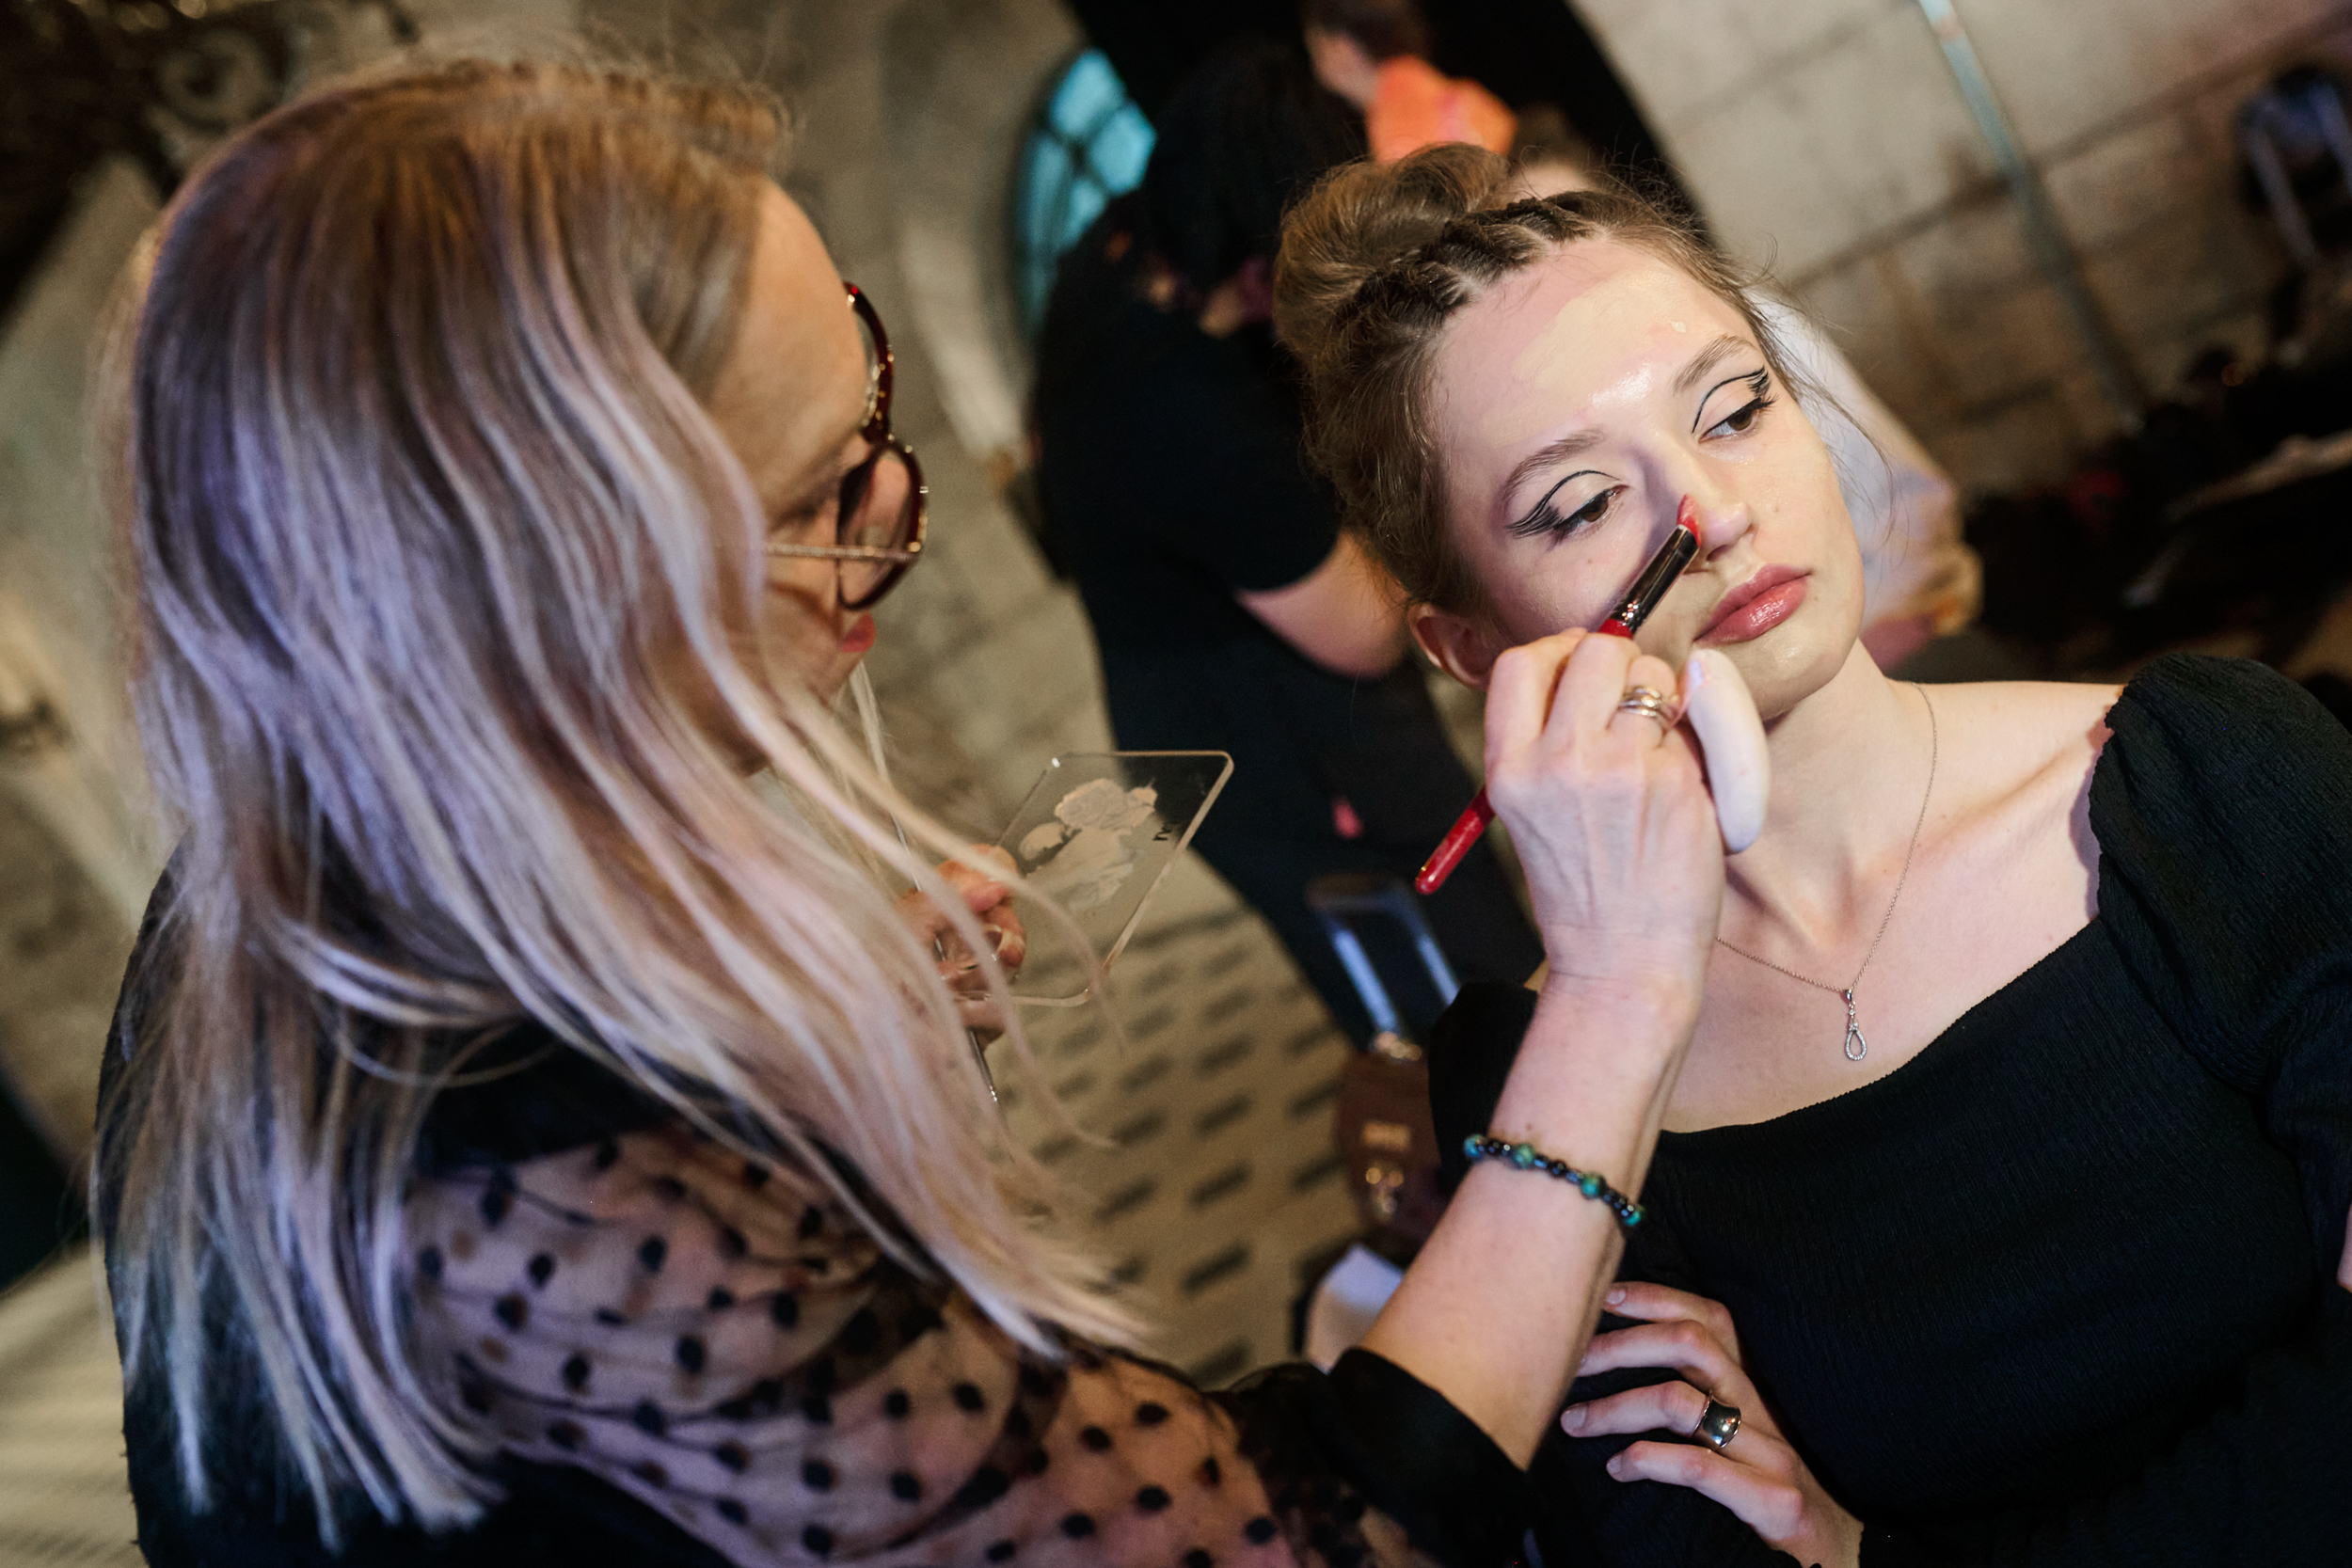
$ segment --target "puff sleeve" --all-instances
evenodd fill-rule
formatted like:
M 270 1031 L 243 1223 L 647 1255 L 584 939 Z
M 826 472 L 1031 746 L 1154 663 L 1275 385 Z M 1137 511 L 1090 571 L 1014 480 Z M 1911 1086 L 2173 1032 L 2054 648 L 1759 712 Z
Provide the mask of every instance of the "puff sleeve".
M 1475 1426 L 1396 1367 L 1358 1352 L 1329 1375 L 1285 1368 L 1223 1394 L 1203 1394 L 1167 1368 L 1073 1340 L 1057 1360 L 1025 1351 L 953 1288 L 895 1263 L 820 1182 L 783 1164 L 752 1164 L 671 1123 L 512 1164 L 462 1166 L 418 1179 L 405 1207 L 417 1361 L 457 1418 L 488 1430 L 503 1451 L 535 1465 L 571 1466 L 626 1493 L 737 1563 L 984 1564 L 1397 1564 L 1492 1560 L 1518 1542 L 1521 1474 Z

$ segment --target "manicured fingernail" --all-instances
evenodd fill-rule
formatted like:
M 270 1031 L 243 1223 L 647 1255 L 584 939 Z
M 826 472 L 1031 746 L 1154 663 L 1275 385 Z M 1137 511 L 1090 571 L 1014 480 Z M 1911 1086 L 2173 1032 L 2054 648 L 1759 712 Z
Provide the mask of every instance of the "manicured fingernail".
M 1621 1305 L 1628 1294 L 1624 1287 L 1612 1287 L 1606 1293 L 1605 1298 L 1607 1305 L 1613 1306 Z
M 1572 1433 L 1582 1430 L 1588 1418 L 1588 1409 L 1583 1403 L 1568 1405 L 1562 1413 L 1560 1418 L 1563 1429 Z

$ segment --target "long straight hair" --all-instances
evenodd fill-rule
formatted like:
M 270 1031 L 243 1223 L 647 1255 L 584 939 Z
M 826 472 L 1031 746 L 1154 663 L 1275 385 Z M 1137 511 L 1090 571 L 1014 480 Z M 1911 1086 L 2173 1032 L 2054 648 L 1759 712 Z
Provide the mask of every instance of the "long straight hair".
M 760 514 L 744 472 L 700 404 L 735 337 L 780 117 L 755 93 L 552 64 L 464 61 L 328 90 L 272 115 L 213 157 L 165 214 L 129 350 L 123 507 L 135 594 L 136 713 L 151 775 L 179 847 L 134 1018 L 95 1191 L 110 1215 L 127 1379 L 167 1378 L 181 1475 L 194 1506 L 207 1507 L 207 1344 L 248 1346 L 286 1463 L 309 1487 L 328 1541 L 356 1504 L 440 1528 L 478 1515 L 490 1439 L 444 1407 L 404 1347 L 401 1195 L 433 1093 L 468 1069 L 469 1047 L 528 1020 L 742 1149 L 797 1157 L 912 1268 L 952 1278 L 1011 1337 L 1052 1354 L 1055 1325 L 1118 1338 L 1129 1328 L 1085 1259 L 1051 1239 L 1052 1186 L 1007 1135 L 931 955 L 896 916 L 882 870 L 930 890 L 979 951 L 974 921 L 892 823 L 943 854 L 958 841 L 904 804 L 816 699 L 768 673 Z M 803 809 L 765 807 L 742 772 L 753 750 Z

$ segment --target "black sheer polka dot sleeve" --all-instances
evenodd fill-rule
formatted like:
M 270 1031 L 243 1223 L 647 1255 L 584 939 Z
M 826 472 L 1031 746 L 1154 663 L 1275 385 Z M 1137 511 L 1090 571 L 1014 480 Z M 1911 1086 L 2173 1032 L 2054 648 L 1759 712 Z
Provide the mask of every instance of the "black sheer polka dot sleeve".
M 740 1159 L 673 1124 L 642 1129 L 516 1163 L 443 1165 L 417 1178 L 405 1207 L 418 1363 L 460 1419 L 488 1430 L 518 1460 L 575 1467 L 660 1513 L 736 1563 L 1234 1565 L 1492 1560 L 1518 1543 L 1520 1475 L 1476 1427 L 1397 1368 L 1357 1352 L 1330 1376 L 1287 1368 L 1223 1395 L 1204 1395 L 1162 1367 L 1073 1342 L 1060 1362 L 1027 1354 L 957 1292 L 902 1269 L 805 1173 Z

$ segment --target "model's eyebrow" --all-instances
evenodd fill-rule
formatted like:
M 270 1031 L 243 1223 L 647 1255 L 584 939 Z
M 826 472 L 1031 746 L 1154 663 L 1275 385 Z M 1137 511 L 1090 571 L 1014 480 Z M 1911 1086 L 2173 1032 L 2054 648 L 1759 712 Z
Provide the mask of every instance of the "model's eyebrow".
M 1750 346 L 1746 341 L 1734 335 L 1726 334 L 1719 337 L 1703 348 L 1677 375 L 1674 384 L 1676 393 L 1686 392 L 1704 376 L 1722 363 L 1728 356 Z
M 1519 486 L 1530 475 L 1570 459 L 1598 444 L 1603 437 L 1598 430 L 1587 429 L 1572 433 L 1554 441 L 1524 458 L 1510 472 L 1499 495 L 1505 499 L 1517 494 Z

